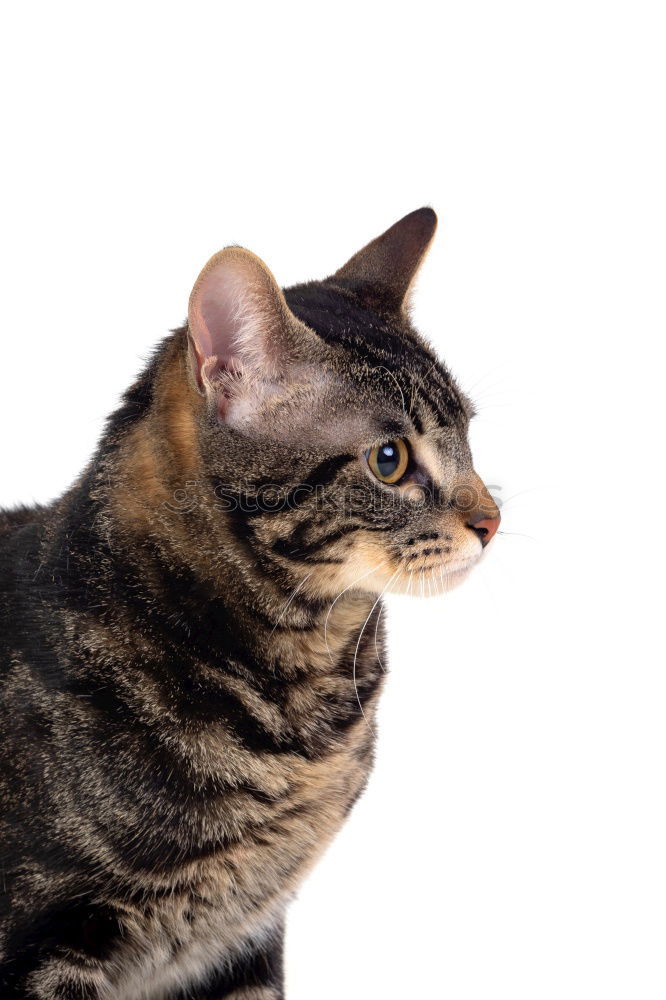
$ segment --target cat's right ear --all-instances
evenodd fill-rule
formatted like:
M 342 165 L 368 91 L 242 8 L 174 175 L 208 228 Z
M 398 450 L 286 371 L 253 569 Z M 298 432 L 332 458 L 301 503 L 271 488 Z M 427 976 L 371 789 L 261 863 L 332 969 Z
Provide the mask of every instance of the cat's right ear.
M 293 321 L 281 291 L 271 273 L 259 258 L 243 248 L 231 247 L 219 252 L 209 260 L 196 281 L 190 297 L 188 315 L 188 329 L 194 374 L 200 391 L 219 397 L 219 410 L 224 413 L 226 400 L 242 391 L 244 383 L 265 383 L 277 378 L 288 364 L 291 345 L 291 326 Z

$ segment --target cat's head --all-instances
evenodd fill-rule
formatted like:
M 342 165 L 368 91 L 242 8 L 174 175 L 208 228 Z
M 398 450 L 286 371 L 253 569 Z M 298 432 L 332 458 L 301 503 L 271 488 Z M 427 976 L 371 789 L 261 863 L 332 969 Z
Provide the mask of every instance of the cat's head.
M 204 452 L 207 475 L 218 493 L 221 514 L 264 569 L 302 580 L 307 589 L 328 597 L 348 588 L 429 593 L 455 586 L 476 563 L 499 525 L 499 511 L 473 468 L 467 433 L 472 407 L 442 363 L 411 325 L 406 305 L 412 283 L 434 235 L 437 216 L 426 207 L 407 216 L 359 252 L 330 278 L 281 291 L 269 270 L 256 256 L 241 248 L 227 248 L 210 259 L 195 284 L 190 301 L 188 329 L 192 381 L 205 403 Z

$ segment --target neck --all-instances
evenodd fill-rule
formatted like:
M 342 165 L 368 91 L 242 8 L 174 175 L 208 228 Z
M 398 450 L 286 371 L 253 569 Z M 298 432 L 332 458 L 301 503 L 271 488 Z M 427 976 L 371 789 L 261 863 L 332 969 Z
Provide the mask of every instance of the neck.
M 383 676 L 381 606 L 371 594 L 349 591 L 335 600 L 313 601 L 298 594 L 281 593 L 281 611 L 268 599 L 261 610 L 256 592 L 241 593 L 236 585 L 223 593 L 218 582 L 227 570 L 230 581 L 241 579 L 242 566 L 221 560 L 217 575 L 202 577 L 158 537 L 134 535 L 132 544 L 114 529 L 111 511 L 100 499 L 86 507 L 79 494 L 52 540 L 51 553 L 59 546 L 63 585 L 57 597 L 62 621 L 56 624 L 64 683 L 93 707 L 134 730 L 139 722 L 151 743 L 163 740 L 165 732 L 178 741 L 187 733 L 193 764 L 219 740 L 221 730 L 247 750 L 274 753 L 293 752 L 312 759 L 336 747 L 347 729 L 372 715 Z M 55 562 L 45 565 L 43 574 L 52 574 Z

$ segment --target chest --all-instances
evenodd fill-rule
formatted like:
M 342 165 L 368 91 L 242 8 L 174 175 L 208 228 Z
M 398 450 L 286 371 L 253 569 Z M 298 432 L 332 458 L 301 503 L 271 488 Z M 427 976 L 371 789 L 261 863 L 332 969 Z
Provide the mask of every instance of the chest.
M 308 760 L 293 755 L 240 757 L 232 764 L 242 781 L 198 820 L 198 829 L 210 849 L 193 851 L 185 862 L 171 866 L 161 877 L 149 876 L 139 888 L 149 903 L 138 908 L 126 908 L 123 920 L 123 956 L 117 965 L 123 969 L 123 978 L 114 984 L 113 1000 L 162 1000 L 174 987 L 197 983 L 215 966 L 272 931 L 280 921 L 291 896 L 336 833 L 365 784 L 369 775 L 372 734 L 364 717 L 359 717 L 339 749 L 324 757 Z M 198 834 L 192 826 L 190 840 Z

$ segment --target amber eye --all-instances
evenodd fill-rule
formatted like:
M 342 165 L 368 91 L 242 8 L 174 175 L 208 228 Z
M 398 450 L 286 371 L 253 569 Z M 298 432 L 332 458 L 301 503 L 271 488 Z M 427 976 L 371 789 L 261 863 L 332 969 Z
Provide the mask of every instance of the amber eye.
M 370 469 L 377 479 L 386 484 L 395 484 L 404 476 L 409 460 L 409 451 L 404 440 L 398 439 L 372 448 L 367 454 L 367 461 Z

